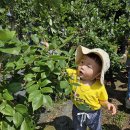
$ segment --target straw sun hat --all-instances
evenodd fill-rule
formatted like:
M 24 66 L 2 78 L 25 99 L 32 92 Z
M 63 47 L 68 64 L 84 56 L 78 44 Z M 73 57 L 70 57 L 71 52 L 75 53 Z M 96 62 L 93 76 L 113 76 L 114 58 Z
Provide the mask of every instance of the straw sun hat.
M 101 58 L 102 62 L 102 67 L 100 80 L 101 84 L 104 84 L 104 75 L 109 68 L 110 66 L 110 61 L 108 53 L 107 53 L 103 50 L 99 48 L 90 49 L 82 46 L 80 45 L 79 45 L 76 50 L 75 57 L 75 61 L 77 65 L 79 63 L 81 59 L 84 54 L 95 53 L 96 54 Z

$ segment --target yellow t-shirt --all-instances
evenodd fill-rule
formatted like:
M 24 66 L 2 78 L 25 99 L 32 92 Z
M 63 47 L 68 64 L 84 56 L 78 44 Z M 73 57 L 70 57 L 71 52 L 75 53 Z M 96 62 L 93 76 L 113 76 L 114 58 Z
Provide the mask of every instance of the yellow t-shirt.
M 70 82 L 72 86 L 72 91 L 71 98 L 73 103 L 78 109 L 86 111 L 93 110 L 97 110 L 101 108 L 101 106 L 99 102 L 99 100 L 108 100 L 108 95 L 106 91 L 105 86 L 101 84 L 99 80 L 98 80 L 91 86 L 87 86 L 81 83 L 80 82 L 79 77 L 78 79 L 77 71 L 73 69 L 67 69 L 67 72 L 70 78 Z

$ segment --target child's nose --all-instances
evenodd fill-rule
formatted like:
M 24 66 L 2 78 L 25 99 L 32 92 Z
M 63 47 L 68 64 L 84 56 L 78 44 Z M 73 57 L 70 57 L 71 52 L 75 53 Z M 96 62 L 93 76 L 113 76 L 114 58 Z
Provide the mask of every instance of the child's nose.
M 84 66 L 82 64 L 81 69 L 82 70 L 84 70 Z

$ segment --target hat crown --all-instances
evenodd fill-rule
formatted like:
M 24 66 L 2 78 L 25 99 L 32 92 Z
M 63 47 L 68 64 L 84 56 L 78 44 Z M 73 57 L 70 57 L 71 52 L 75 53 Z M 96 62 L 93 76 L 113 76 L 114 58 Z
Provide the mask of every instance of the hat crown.
M 91 53 L 94 53 L 98 55 L 100 55 L 98 56 L 102 59 L 104 66 L 103 64 L 104 70 L 105 73 L 109 68 L 110 66 L 110 59 L 108 53 L 103 50 L 99 48 L 95 48 L 95 49 L 90 50 L 94 52 Z

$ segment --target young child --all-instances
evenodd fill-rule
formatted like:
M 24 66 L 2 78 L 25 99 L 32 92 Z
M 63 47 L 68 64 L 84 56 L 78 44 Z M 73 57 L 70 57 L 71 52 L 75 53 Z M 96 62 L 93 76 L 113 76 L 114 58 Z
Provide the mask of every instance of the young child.
M 104 76 L 105 72 L 109 69 L 110 65 L 110 62 L 109 57 L 107 53 L 101 49 L 97 48 L 93 49 L 89 49 L 82 46 L 78 46 L 77 51 L 76 49 L 75 61 L 77 65 L 78 65 L 77 70 L 71 69 L 67 69 L 67 72 L 70 78 L 70 82 L 72 85 L 72 92 L 71 97 L 73 104 L 72 116 L 73 118 L 73 124 L 74 130 L 84 130 L 88 127 L 92 130 L 102 130 L 101 125 L 101 106 L 103 106 L 107 107 L 107 109 L 112 111 L 112 115 L 116 114 L 116 109 L 114 105 L 108 102 L 108 97 L 104 84 Z

